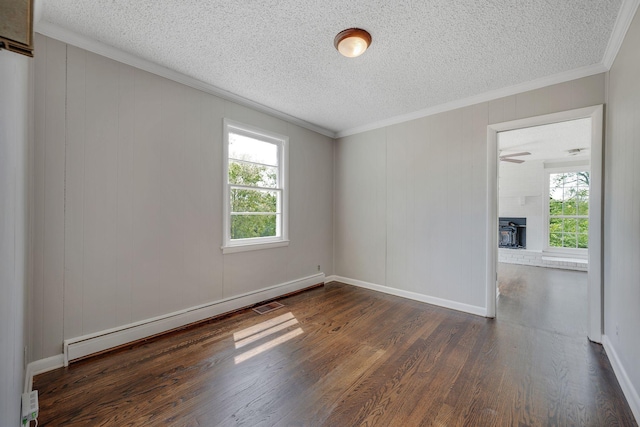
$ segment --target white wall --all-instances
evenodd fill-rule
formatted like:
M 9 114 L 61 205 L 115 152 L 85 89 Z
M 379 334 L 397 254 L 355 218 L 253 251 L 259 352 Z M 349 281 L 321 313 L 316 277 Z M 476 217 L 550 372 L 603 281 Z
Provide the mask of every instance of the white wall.
M 30 302 L 33 315 L 31 360 L 62 354 L 62 340 L 72 338 L 256 290 L 316 274 L 318 264 L 327 275 L 333 272 L 332 243 L 333 139 L 202 92 L 66 44 L 38 35 L 36 42 L 35 87 L 36 93 L 34 169 L 34 277 Z M 225 117 L 289 136 L 290 216 L 289 232 L 291 242 L 288 247 L 222 255 L 222 121 Z
M 534 160 L 519 164 L 504 162 L 499 162 L 499 217 L 523 217 L 527 219 L 526 238 L 527 250 L 536 251 L 543 251 L 543 222 L 542 215 L 543 211 L 544 177 L 544 164 L 542 160 Z
M 640 415 L 640 338 L 638 327 L 640 323 L 640 130 L 640 57 L 640 14 L 637 13 L 627 33 L 623 44 L 609 73 L 605 167 L 605 180 L 604 281 L 605 285 L 604 306 L 605 317 L 604 321 L 605 333 L 628 377 L 627 385 L 634 389 L 628 397 L 635 393 L 635 401 L 629 401 L 638 420 Z M 624 381 L 619 377 L 624 388 Z
M 334 244 L 336 275 L 457 303 L 481 309 L 485 309 L 487 180 L 487 125 L 604 103 L 604 74 L 568 82 L 339 139 L 336 147 L 335 240 Z
M 26 339 L 25 303 L 26 299 L 26 254 L 27 232 L 26 221 L 28 115 L 29 77 L 30 58 L 0 49 L 0 426 L 18 426 L 20 422 L 20 408 L 24 377 L 23 349 Z

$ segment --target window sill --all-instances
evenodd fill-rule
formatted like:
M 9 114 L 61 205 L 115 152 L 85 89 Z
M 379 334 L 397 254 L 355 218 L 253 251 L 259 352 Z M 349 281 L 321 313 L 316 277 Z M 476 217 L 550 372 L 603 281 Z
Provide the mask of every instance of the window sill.
M 588 260 L 588 249 L 582 249 L 560 248 L 547 248 L 542 251 L 542 255 L 545 257 L 554 258 L 566 258 L 579 259 Z
M 548 256 L 543 256 L 541 257 L 542 261 L 547 261 L 559 263 L 562 262 L 568 262 L 577 264 L 582 265 L 588 265 L 588 261 L 587 259 L 577 258 L 568 257 Z
M 246 244 L 231 246 L 223 246 L 221 247 L 223 254 L 235 253 L 242 252 L 260 250 L 273 248 L 280 247 L 284 247 L 289 245 L 289 240 L 280 240 L 282 241 Z

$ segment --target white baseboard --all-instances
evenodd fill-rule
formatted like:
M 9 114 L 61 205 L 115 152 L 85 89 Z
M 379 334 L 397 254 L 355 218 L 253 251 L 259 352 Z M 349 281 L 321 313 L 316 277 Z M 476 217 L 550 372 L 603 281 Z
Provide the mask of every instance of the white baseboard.
M 640 395 L 632 383 L 626 371 L 619 358 L 614 346 L 607 335 L 602 335 L 602 343 L 613 369 L 617 379 L 632 411 L 637 422 L 640 422 Z
M 106 330 L 70 339 L 64 340 L 64 354 L 63 365 L 67 367 L 70 361 L 149 337 L 255 304 L 270 299 L 307 288 L 325 281 L 324 273 L 314 275 L 244 294 L 205 304 Z
M 335 275 L 325 276 L 325 284 L 329 283 L 333 281 L 338 281 L 338 276 Z
M 63 367 L 64 363 L 64 354 L 60 354 L 54 356 L 32 362 L 27 365 L 25 376 L 24 393 L 32 392 L 33 377 L 36 375 L 62 367 Z
M 486 317 L 487 311 L 485 307 L 474 306 L 454 301 L 439 298 L 417 293 L 398 289 L 349 278 L 333 275 L 328 277 L 325 282 L 336 281 L 376 291 L 422 302 L 475 315 Z

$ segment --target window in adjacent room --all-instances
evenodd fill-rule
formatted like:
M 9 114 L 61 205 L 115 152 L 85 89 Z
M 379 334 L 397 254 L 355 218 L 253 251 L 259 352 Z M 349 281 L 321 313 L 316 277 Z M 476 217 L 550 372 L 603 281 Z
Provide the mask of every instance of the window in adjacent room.
M 225 209 L 223 253 L 288 245 L 287 224 L 287 153 L 288 137 L 225 119 L 224 124 L 224 203 Z
M 588 246 L 589 212 L 589 188 L 590 176 L 589 171 L 580 170 L 571 172 L 549 173 L 548 188 L 548 238 L 547 242 L 550 249 L 557 248 L 586 250 Z

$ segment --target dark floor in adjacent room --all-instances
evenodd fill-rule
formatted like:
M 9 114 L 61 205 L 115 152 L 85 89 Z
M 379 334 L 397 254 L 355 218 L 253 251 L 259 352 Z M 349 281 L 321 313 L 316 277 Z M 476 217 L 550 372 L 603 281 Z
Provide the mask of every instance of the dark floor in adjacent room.
M 587 337 L 587 311 L 588 305 L 587 282 L 587 273 L 582 271 L 565 270 L 503 263 L 498 263 L 498 280 L 500 293 L 497 303 L 497 317 L 501 320 L 545 331 L 569 336 L 582 337 Z
M 503 278 L 496 321 L 334 282 L 278 301 L 286 306 L 262 316 L 248 309 L 228 317 L 136 345 L 37 376 L 33 386 L 40 391 L 40 426 L 146 426 L 160 425 L 193 426 L 415 426 L 426 425 L 515 426 L 524 425 L 637 426 L 601 345 L 590 343 L 576 318 L 583 315 L 574 298 L 553 299 L 554 294 L 564 294 L 565 273 L 555 270 L 519 275 L 522 270 L 507 271 L 501 267 Z

